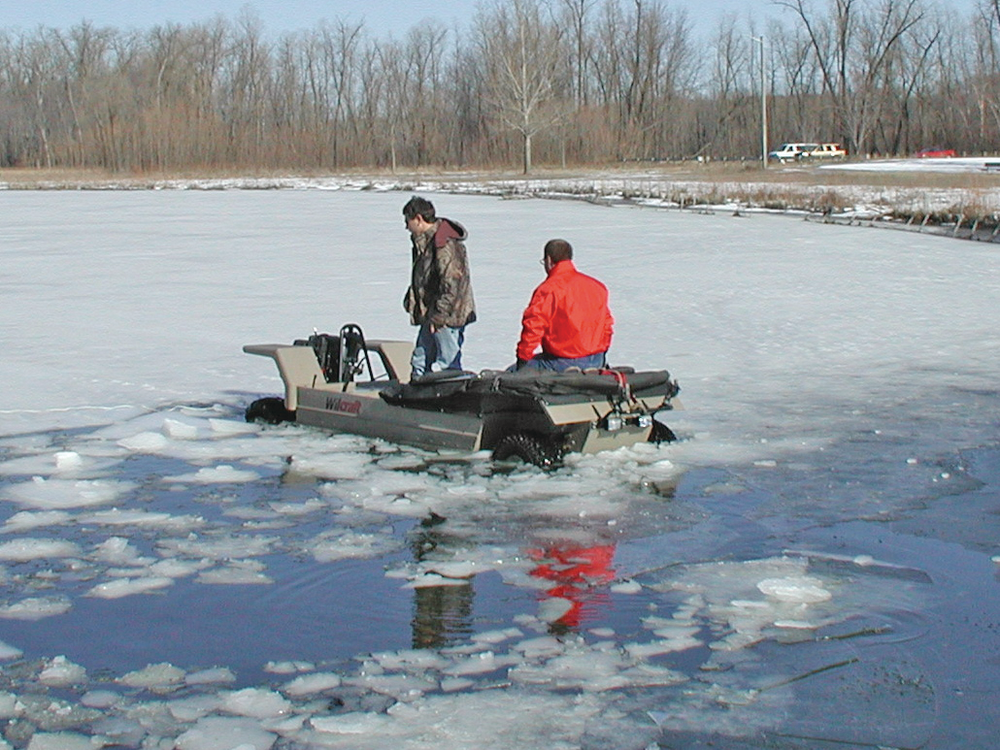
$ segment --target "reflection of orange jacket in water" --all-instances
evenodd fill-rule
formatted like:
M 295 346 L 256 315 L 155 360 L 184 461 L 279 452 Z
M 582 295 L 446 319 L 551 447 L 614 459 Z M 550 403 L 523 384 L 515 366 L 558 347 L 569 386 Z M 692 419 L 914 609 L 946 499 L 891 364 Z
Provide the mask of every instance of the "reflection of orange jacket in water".
M 603 602 L 607 597 L 606 593 L 594 593 L 593 588 L 598 585 L 610 582 L 615 575 L 612 565 L 615 548 L 613 544 L 588 547 L 558 547 L 541 550 L 528 550 L 531 557 L 541 563 L 529 573 L 534 577 L 551 581 L 555 584 L 545 591 L 545 596 L 563 598 L 570 602 L 571 608 L 555 622 L 570 628 L 577 628 L 583 619 L 592 619 L 593 613 L 584 611 L 586 604 Z

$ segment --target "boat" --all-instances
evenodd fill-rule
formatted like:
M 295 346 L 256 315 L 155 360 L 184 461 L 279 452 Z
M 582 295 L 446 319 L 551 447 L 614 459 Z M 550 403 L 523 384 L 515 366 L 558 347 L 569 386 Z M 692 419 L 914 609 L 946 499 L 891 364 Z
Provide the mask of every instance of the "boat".
M 554 372 L 486 370 L 479 372 L 452 370 L 430 373 L 416 380 L 406 380 L 413 345 L 409 342 L 366 338 L 358 324 L 345 324 L 336 335 L 317 333 L 289 344 L 247 344 L 242 351 L 274 360 L 284 385 L 284 395 L 255 399 L 246 409 L 246 420 L 274 424 L 289 422 L 429 449 L 468 452 L 491 451 L 493 461 L 522 461 L 546 468 L 558 467 L 568 453 L 594 453 L 644 442 L 662 443 L 676 440 L 676 434 L 656 416 L 675 410 L 679 386 L 667 370 L 637 371 L 630 367 Z

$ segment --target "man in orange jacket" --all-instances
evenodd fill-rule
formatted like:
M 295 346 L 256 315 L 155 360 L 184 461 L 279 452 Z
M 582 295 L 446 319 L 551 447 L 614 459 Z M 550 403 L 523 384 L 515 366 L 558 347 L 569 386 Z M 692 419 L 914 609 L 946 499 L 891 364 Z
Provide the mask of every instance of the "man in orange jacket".
M 573 251 L 569 242 L 554 238 L 545 244 L 543 262 L 548 278 L 534 290 L 531 300 L 522 317 L 522 330 L 516 353 L 518 370 L 528 369 L 562 371 L 570 367 L 589 368 L 605 366 L 613 331 L 613 317 L 608 306 L 608 290 L 603 283 L 576 270 L 572 261 Z

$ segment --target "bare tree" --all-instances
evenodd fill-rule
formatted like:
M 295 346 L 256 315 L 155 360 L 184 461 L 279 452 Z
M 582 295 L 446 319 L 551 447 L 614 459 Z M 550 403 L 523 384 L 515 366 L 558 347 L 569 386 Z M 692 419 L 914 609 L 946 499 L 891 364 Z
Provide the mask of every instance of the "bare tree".
M 562 55 L 562 33 L 556 24 L 545 17 L 537 0 L 513 0 L 512 4 L 496 0 L 492 7 L 480 10 L 476 18 L 476 37 L 482 56 L 490 99 L 501 124 L 521 134 L 523 149 L 523 173 L 530 173 L 532 166 L 532 139 L 540 132 L 566 116 L 556 97 L 555 82 Z
M 920 0 L 877 0 L 877 4 L 866 5 L 860 0 L 831 0 L 827 16 L 816 14 L 805 0 L 783 0 L 777 4 L 795 11 L 806 33 L 820 69 L 825 90 L 831 98 L 837 123 L 849 144 L 856 152 L 872 148 L 874 128 L 887 103 L 880 87 L 890 77 L 888 71 L 895 55 L 907 34 L 919 26 L 926 15 Z
M 616 0 L 605 0 L 600 23 L 594 67 L 596 79 L 606 106 L 614 110 L 618 137 L 618 157 L 623 158 L 659 158 L 666 149 L 685 148 L 684 128 L 678 126 L 683 109 L 677 106 L 679 99 L 693 88 L 697 72 L 690 38 L 691 28 L 684 11 L 671 11 L 661 0 L 631 0 L 628 11 L 624 11 Z
M 768 81 L 760 81 L 751 60 L 753 20 L 724 19 L 710 45 L 696 49 L 686 15 L 661 0 L 492 0 L 478 11 L 471 34 L 463 35 L 426 20 L 401 39 L 372 40 L 360 24 L 337 22 L 274 38 L 249 10 L 234 20 L 123 31 L 83 23 L 65 30 L 0 31 L 0 164 L 154 170 L 191 168 L 330 167 L 473 164 L 489 166 L 517 160 L 530 172 L 536 161 L 598 163 L 611 159 L 644 159 L 694 155 L 743 156 L 756 151 L 757 122 L 756 91 L 770 91 L 769 125 L 774 136 L 790 139 L 840 138 L 857 151 L 906 151 L 920 144 L 945 143 L 967 151 L 994 149 L 1000 140 L 1000 0 L 977 0 L 974 16 L 962 22 L 925 0 L 778 0 L 793 22 L 768 28 Z
M 29 122 L 25 135 L 30 134 L 36 138 L 37 147 L 31 160 L 35 166 L 52 167 L 54 163 L 50 135 L 54 119 L 50 98 L 56 97 L 51 87 L 57 76 L 58 62 L 42 33 L 36 33 L 30 37 L 22 39 L 18 45 L 10 49 L 13 58 L 10 63 L 8 79 L 13 86 L 14 92 L 22 97 Z M 16 156 L 11 161 L 18 161 Z
M 973 37 L 976 46 L 974 69 L 970 71 L 970 81 L 977 98 L 979 138 L 988 141 L 992 125 L 993 133 L 1000 132 L 1000 93 L 997 89 L 1000 84 L 1000 0 L 982 0 L 976 10 L 973 26 Z
M 721 19 L 715 33 L 714 46 L 715 55 L 711 74 L 707 83 L 707 95 L 714 113 L 713 121 L 705 134 L 705 140 L 699 145 L 699 151 L 719 150 L 725 153 L 750 153 L 752 146 L 747 137 L 751 129 L 754 96 L 753 66 L 751 60 L 751 39 L 737 24 L 736 16 L 730 14 Z
M 588 93 L 589 89 L 587 71 L 591 43 L 588 22 L 590 12 L 598 0 L 560 0 L 564 13 L 566 21 L 572 29 L 572 41 L 574 50 L 573 65 L 573 90 L 574 104 L 577 110 L 588 103 Z
M 355 71 L 356 57 L 363 30 L 363 24 L 338 21 L 332 26 L 325 24 L 321 25 L 322 50 L 324 63 L 331 87 L 333 97 L 332 106 L 332 158 L 334 168 L 341 164 L 342 141 L 346 131 L 351 130 L 356 124 L 354 118 L 356 84 Z M 349 134 L 356 137 L 356 130 Z

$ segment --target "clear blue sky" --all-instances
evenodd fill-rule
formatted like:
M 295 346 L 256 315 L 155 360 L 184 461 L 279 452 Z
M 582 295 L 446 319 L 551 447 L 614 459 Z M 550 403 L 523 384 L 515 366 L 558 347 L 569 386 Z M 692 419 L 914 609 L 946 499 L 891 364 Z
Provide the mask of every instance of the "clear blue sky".
M 314 27 L 322 19 L 365 20 L 366 26 L 379 36 L 394 33 L 397 38 L 426 18 L 465 27 L 474 14 L 477 4 L 475 0 L 328 0 L 0 0 L 0 27 L 30 30 L 40 25 L 64 29 L 86 19 L 100 26 L 144 29 L 167 22 L 187 23 L 206 20 L 220 14 L 233 20 L 244 7 L 253 8 L 269 32 L 289 31 Z M 667 0 L 670 6 L 687 8 L 691 21 L 712 20 L 703 26 L 709 29 L 714 27 L 716 19 L 725 11 L 743 14 L 753 9 L 770 15 L 778 12 L 767 0 Z
M 0 0 L 0 28 L 16 28 L 30 30 L 40 25 L 66 29 L 86 19 L 100 26 L 145 29 L 168 22 L 187 23 L 206 20 L 221 15 L 231 20 L 236 18 L 245 6 L 254 10 L 268 31 L 274 33 L 312 28 L 320 21 L 341 18 L 352 21 L 364 20 L 368 28 L 377 36 L 395 35 L 399 37 L 423 20 L 430 18 L 449 26 L 466 27 L 478 6 L 475 0 L 321 0 Z M 671 7 L 686 8 L 699 33 L 711 33 L 723 12 L 737 13 L 741 18 L 752 11 L 759 17 L 787 18 L 787 11 L 780 10 L 769 0 L 666 0 Z M 965 14 L 973 7 L 975 0 L 944 0 L 943 4 Z M 820 6 L 826 0 L 813 0 Z

